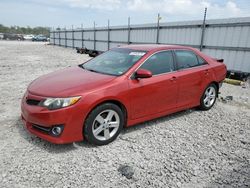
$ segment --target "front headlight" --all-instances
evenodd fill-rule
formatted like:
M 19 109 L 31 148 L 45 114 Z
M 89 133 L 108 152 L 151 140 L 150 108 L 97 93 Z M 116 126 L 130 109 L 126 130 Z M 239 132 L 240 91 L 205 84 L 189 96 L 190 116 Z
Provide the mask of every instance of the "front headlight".
M 74 104 L 79 101 L 81 97 L 79 96 L 75 97 L 63 98 L 48 98 L 42 101 L 41 101 L 39 105 L 45 107 L 46 107 L 50 110 L 60 109 L 61 108 L 70 106 Z

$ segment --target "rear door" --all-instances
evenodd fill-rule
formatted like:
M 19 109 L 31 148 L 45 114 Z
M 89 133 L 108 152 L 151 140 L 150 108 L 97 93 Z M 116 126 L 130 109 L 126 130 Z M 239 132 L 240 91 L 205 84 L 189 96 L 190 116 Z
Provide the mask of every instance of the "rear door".
M 208 81 L 209 75 L 210 74 L 208 65 L 202 58 L 197 55 L 192 51 L 188 50 L 175 50 L 175 58 L 177 63 L 178 71 L 178 95 L 177 106 L 180 107 L 186 106 L 189 107 L 197 105 L 199 105 L 200 98 L 206 85 Z
M 153 75 L 151 78 L 139 79 L 135 79 L 131 78 L 129 81 L 130 91 L 130 96 L 132 112 L 132 119 L 135 119 L 165 111 L 172 109 L 176 107 L 177 97 L 176 99 L 177 93 L 177 86 L 175 74 L 176 74 L 174 62 L 173 55 L 172 51 L 163 51 L 155 54 L 148 58 L 138 69 L 145 69 L 151 71 Z

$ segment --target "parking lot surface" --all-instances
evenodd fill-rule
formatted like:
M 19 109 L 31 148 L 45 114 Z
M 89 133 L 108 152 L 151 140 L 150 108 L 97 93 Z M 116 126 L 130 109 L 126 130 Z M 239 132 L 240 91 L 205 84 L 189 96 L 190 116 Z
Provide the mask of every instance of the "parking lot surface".
M 74 49 L 58 47 L 39 42 L 7 41 L 0 41 L 0 156 L 0 187 L 138 187 L 250 187 L 250 89 L 248 84 L 245 89 L 241 86 L 223 85 L 220 97 L 233 96 L 233 101 L 218 100 L 214 107 L 208 111 L 200 111 L 196 109 L 191 109 L 134 126 L 123 130 L 121 135 L 111 144 L 99 147 L 90 145 L 84 141 L 65 145 L 54 145 L 29 134 L 25 129 L 20 118 L 20 101 L 28 85 L 31 81 L 44 74 L 71 66 L 75 66 L 89 59 L 88 55 L 79 55 Z

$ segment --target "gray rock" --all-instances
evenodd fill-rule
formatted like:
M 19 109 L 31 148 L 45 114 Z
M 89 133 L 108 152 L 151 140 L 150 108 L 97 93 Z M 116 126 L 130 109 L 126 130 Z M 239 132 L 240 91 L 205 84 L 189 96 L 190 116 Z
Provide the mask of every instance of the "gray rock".
M 131 166 L 125 165 L 121 165 L 118 169 L 118 170 L 121 174 L 122 175 L 126 177 L 127 179 L 131 179 L 132 178 L 134 174 L 134 170 Z

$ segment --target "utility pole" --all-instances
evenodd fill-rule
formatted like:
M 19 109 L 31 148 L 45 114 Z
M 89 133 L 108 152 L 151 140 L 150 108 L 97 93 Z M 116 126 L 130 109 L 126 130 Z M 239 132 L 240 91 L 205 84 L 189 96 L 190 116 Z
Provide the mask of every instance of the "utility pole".
M 204 37 L 206 25 L 206 21 L 207 7 L 206 7 L 204 12 L 204 16 L 202 28 L 201 38 L 200 47 L 200 51 L 202 51 L 203 47 Z
M 82 45 L 82 49 L 84 46 L 84 37 L 83 24 L 81 24 L 81 31 Z
M 60 26 L 58 26 L 59 30 L 58 28 L 58 34 L 59 42 L 59 46 L 61 46 L 61 39 L 60 34 L 61 36 L 60 32 L 61 30 Z
M 95 27 L 96 25 L 94 20 L 94 50 L 96 50 L 96 31 Z
M 158 12 L 157 23 L 157 33 L 156 40 L 156 44 L 159 44 L 159 36 L 160 24 L 160 20 L 161 18 L 159 13 Z
M 108 32 L 108 37 L 107 41 L 108 45 L 108 51 L 110 48 L 110 21 L 108 19 L 108 28 L 107 26 Z
M 53 45 L 55 45 L 55 28 L 53 26 Z
M 74 46 L 74 39 L 75 41 L 74 36 L 74 28 L 72 24 L 72 48 L 74 49 L 75 44 Z
M 66 25 L 64 28 L 64 39 L 65 45 L 64 43 L 66 49 L 67 47 L 67 36 Z
M 127 43 L 130 44 L 130 30 L 131 32 L 130 25 L 130 17 L 128 17 L 128 39 Z

